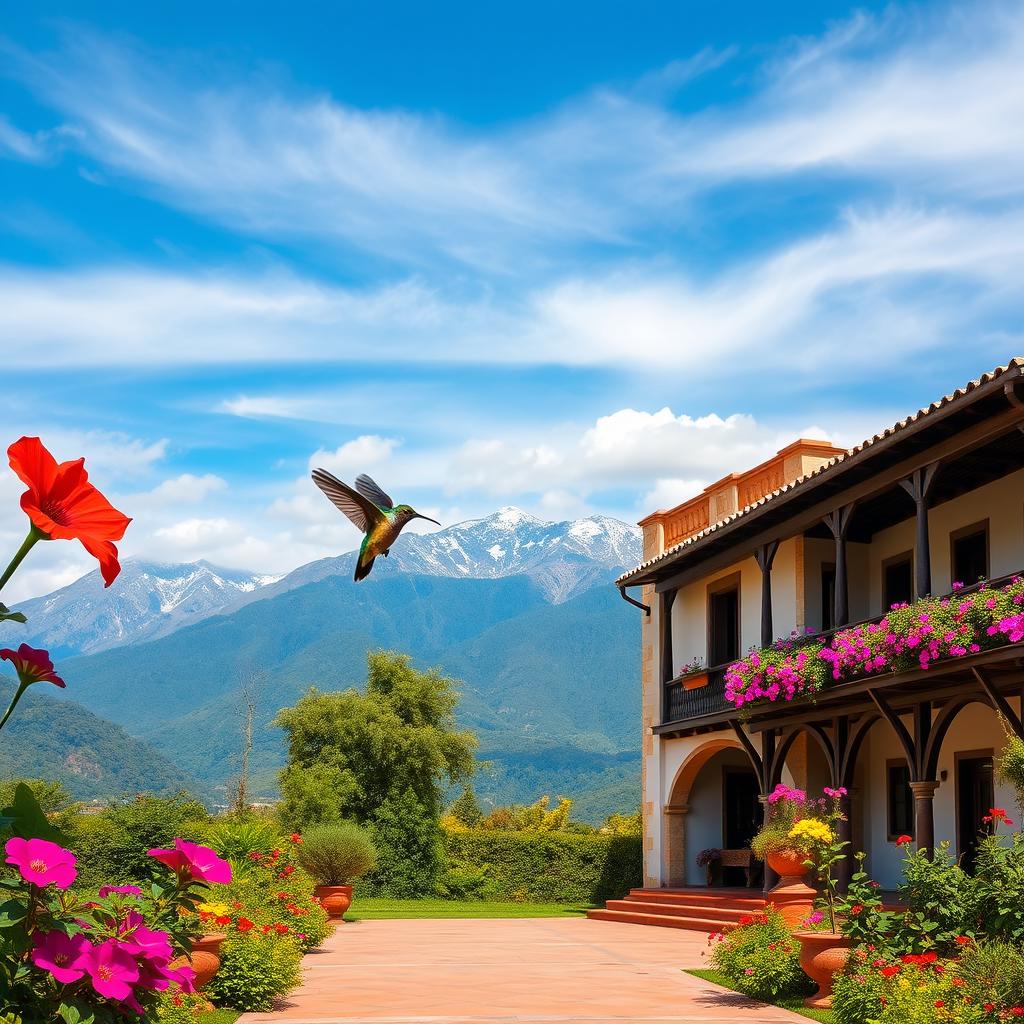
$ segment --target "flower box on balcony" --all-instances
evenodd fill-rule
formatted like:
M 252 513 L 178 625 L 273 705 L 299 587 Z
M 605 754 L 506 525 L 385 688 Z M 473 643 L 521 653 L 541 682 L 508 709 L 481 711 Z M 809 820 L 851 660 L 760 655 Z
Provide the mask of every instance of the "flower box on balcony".
M 679 676 L 679 679 L 684 691 L 690 691 L 699 689 L 705 687 L 709 681 L 709 675 L 707 669 L 702 669 Z

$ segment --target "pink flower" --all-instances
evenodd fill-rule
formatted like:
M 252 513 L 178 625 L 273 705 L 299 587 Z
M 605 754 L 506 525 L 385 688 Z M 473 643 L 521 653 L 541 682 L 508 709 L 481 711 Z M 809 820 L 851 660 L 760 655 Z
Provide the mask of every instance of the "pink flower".
M 98 894 L 100 898 L 104 898 L 113 893 L 117 894 L 136 895 L 141 895 L 142 891 L 139 887 L 132 885 L 126 885 L 114 886 L 108 885 L 100 888 Z
M 174 840 L 174 849 L 150 849 L 148 854 L 166 865 L 183 878 L 222 884 L 230 883 L 232 877 L 230 864 L 216 854 L 214 850 L 178 838 Z
M 139 981 L 140 975 L 139 967 L 130 951 L 115 939 L 109 939 L 100 945 L 92 948 L 87 959 L 86 969 L 90 977 L 94 990 L 102 996 L 119 1001 L 123 1001 L 132 996 L 132 985 Z
M 48 681 L 61 688 L 67 687 L 64 680 L 55 673 L 54 666 L 46 650 L 32 648 L 26 644 L 21 644 L 17 651 L 7 648 L 0 650 L 0 659 L 10 661 L 14 666 L 21 684 L 26 686 L 41 681 Z
M 42 887 L 54 884 L 58 889 L 65 890 L 72 884 L 77 876 L 75 855 L 55 843 L 35 838 L 26 840 L 17 836 L 6 841 L 5 848 L 7 854 L 6 863 L 16 866 L 25 880 Z
M 79 980 L 85 973 L 91 944 L 83 934 L 69 936 L 59 931 L 51 931 L 46 933 L 36 932 L 33 938 L 34 946 L 30 959 L 35 966 L 50 972 L 58 983 L 67 984 Z
M 132 910 L 126 917 L 120 930 L 120 939 L 122 946 L 138 957 L 163 964 L 169 962 L 173 954 L 169 934 L 163 931 L 155 931 L 145 926 L 143 916 Z

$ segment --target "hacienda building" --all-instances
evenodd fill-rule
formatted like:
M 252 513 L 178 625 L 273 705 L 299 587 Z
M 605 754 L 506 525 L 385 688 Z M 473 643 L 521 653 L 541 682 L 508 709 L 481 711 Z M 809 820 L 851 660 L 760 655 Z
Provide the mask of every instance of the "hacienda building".
M 894 841 L 905 833 L 926 849 L 945 839 L 967 868 L 990 806 L 1014 807 L 1014 792 L 999 781 L 992 764 L 1008 728 L 1021 733 L 1024 645 L 1015 642 L 900 672 L 888 671 L 826 686 L 812 697 L 750 703 L 739 710 L 726 700 L 725 669 L 752 648 L 769 646 L 779 637 L 810 632 L 829 637 L 842 626 L 881 619 L 891 605 L 997 583 L 1024 568 L 1024 361 L 1016 358 L 848 451 L 818 441 L 798 440 L 756 468 L 728 476 L 672 510 L 654 512 L 642 521 L 645 561 L 616 581 L 624 598 L 640 608 L 642 626 L 644 889 L 733 886 L 767 888 L 775 882 L 749 855 L 749 844 L 762 819 L 765 798 L 780 781 L 819 794 L 825 785 L 849 790 L 847 834 L 852 849 L 866 852 L 866 869 L 886 888 L 897 887 L 902 856 Z M 727 851 L 710 869 L 697 863 L 705 849 Z M 698 661 L 706 671 L 680 671 Z

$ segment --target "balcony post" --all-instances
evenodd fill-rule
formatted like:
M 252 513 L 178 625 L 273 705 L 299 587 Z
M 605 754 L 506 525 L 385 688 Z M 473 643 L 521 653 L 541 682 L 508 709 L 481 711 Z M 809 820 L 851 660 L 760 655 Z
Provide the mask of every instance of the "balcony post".
M 926 851 L 930 856 L 934 849 L 935 839 L 934 812 L 934 795 L 939 783 L 935 779 L 925 781 L 911 781 L 909 785 L 913 795 L 915 804 L 915 828 L 917 849 Z
M 823 520 L 835 538 L 835 594 L 833 622 L 836 627 L 845 625 L 849 622 L 846 556 L 846 540 L 849 524 L 855 504 L 851 502 L 826 515 Z
M 918 599 L 931 595 L 931 570 L 928 513 L 929 504 L 928 498 L 939 464 L 933 463 L 914 471 L 908 478 L 901 480 L 900 484 L 915 503 L 916 519 L 915 579 L 916 595 Z
M 660 596 L 659 609 L 658 637 L 659 641 L 659 681 L 661 688 L 662 723 L 670 720 L 669 707 L 669 689 L 666 684 L 675 676 L 672 637 L 672 628 L 671 613 L 677 591 L 673 590 L 664 593 Z
M 769 647 L 774 642 L 774 634 L 772 618 L 772 598 L 771 573 L 773 562 L 779 546 L 779 541 L 772 541 L 759 546 L 755 552 L 755 558 L 761 571 L 761 647 Z

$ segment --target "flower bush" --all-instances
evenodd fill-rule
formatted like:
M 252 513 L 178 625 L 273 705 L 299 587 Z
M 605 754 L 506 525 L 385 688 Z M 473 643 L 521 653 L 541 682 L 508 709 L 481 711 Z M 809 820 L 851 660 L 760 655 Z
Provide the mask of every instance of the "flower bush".
M 925 669 L 937 661 L 964 656 L 1024 640 L 1024 580 L 1015 576 L 1008 584 L 995 588 L 985 586 L 974 592 L 961 594 L 962 586 L 955 583 L 953 595 L 942 598 L 926 598 L 910 604 L 894 605 L 879 622 L 857 625 L 837 631 L 828 642 L 789 638 L 763 650 L 753 650 L 726 670 L 724 697 L 738 708 L 755 701 L 790 701 L 816 692 L 828 685 L 885 672 L 901 672 L 917 667 Z
M 710 961 L 737 990 L 754 998 L 772 1000 L 808 991 L 812 988 L 799 966 L 800 943 L 791 937 L 789 926 L 777 911 L 769 907 L 765 912 L 749 915 L 740 919 L 738 926 L 727 934 L 714 933 L 709 937 Z
M 7 899 L 0 907 L 0 1011 L 18 1012 L 27 1020 L 48 1020 L 113 1022 L 129 1011 L 152 1018 L 162 993 L 172 988 L 192 991 L 192 970 L 184 963 L 197 920 L 196 907 L 211 884 L 230 881 L 230 867 L 210 849 L 178 840 L 173 851 L 152 850 L 149 855 L 166 870 L 155 869 L 148 886 L 103 886 L 94 896 L 71 889 L 78 877 L 76 855 L 62 845 L 26 786 L 18 788 L 10 826 L 17 833 L 5 842 L 7 868 L 0 878 Z
M 842 816 L 839 810 L 839 802 L 846 794 L 845 789 L 835 790 L 826 787 L 821 798 L 808 798 L 805 791 L 779 784 L 767 798 L 767 820 L 750 843 L 755 856 L 764 861 L 771 852 L 786 850 L 801 854 L 807 859 L 822 844 L 835 838 L 832 826 Z
M 302 951 L 299 941 L 294 937 L 235 930 L 221 947 L 221 966 L 205 991 L 215 1003 L 241 1010 L 264 1011 L 272 1009 L 275 998 L 288 992 L 299 983 Z

